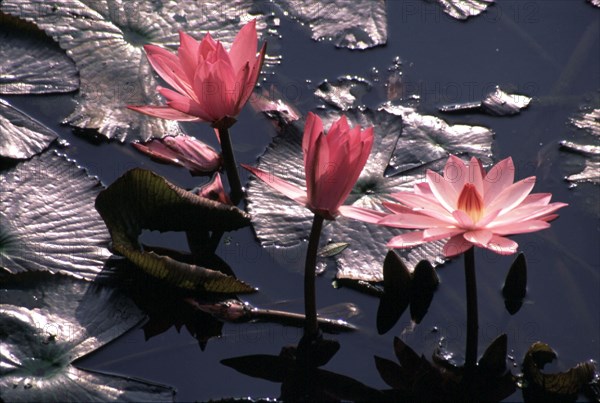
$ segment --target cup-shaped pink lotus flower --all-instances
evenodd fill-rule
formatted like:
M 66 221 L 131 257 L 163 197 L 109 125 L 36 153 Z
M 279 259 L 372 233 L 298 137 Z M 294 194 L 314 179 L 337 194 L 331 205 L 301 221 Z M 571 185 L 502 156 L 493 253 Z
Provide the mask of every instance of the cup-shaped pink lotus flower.
M 360 126 L 350 127 L 344 115 L 334 123 L 326 134 L 321 119 L 313 113 L 309 113 L 306 120 L 302 143 L 306 181 L 306 191 L 291 184 L 264 171 L 244 165 L 243 166 L 273 188 L 325 218 L 334 219 L 340 212 L 340 207 L 349 195 L 365 164 L 372 148 L 373 138 L 373 127 L 362 130 Z
M 449 157 L 442 176 L 429 170 L 426 175 L 426 181 L 415 185 L 414 192 L 399 192 L 391 196 L 401 204 L 384 202 L 384 206 L 392 212 L 377 220 L 378 224 L 394 227 L 419 230 L 400 235 L 391 239 L 387 246 L 393 248 L 408 248 L 424 243 L 449 238 L 443 249 L 445 257 L 452 257 L 470 249 L 473 245 L 489 249 L 500 254 L 514 254 L 517 250 L 518 244 L 504 235 L 534 232 L 550 227 L 549 222 L 559 216 L 554 212 L 568 204 L 558 202 L 550 203 L 551 193 L 530 193 L 536 181 L 533 176 L 514 183 L 514 166 L 511 158 L 503 159 L 486 173 L 478 159 L 472 158 L 469 164 L 454 156 Z M 355 218 L 362 219 L 355 213 Z
M 226 51 L 221 43 L 214 40 L 208 32 L 201 41 L 197 41 L 184 32 L 180 32 L 180 44 L 177 55 L 158 46 L 148 45 L 144 46 L 148 59 L 154 69 L 173 89 L 158 86 L 157 91 L 167 99 L 167 106 L 127 106 L 131 109 L 154 117 L 182 121 L 209 122 L 213 124 L 225 118 L 236 118 L 252 93 L 258 78 L 264 59 L 266 48 L 265 43 L 257 56 L 257 34 L 254 20 L 246 24 L 239 32 L 234 40 L 230 50 Z
M 154 139 L 144 143 L 133 143 L 133 146 L 138 150 L 148 155 L 153 159 L 163 162 L 181 166 L 186 168 L 194 175 L 201 175 L 215 171 L 219 169 L 221 165 L 221 156 L 211 147 L 201 141 L 189 136 L 184 135 L 180 135 L 175 137 L 165 137 L 161 139 Z

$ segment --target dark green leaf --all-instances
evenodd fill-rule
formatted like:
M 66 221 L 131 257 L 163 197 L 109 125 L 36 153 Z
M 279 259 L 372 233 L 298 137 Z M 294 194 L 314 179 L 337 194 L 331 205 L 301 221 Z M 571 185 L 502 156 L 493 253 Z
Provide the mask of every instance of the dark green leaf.
M 396 363 L 392 361 L 376 356 L 374 356 L 375 362 L 376 367 L 383 381 L 388 385 L 393 388 L 399 390 L 404 390 L 407 386 L 403 380 L 404 374 L 404 370 Z
M 523 395 L 526 401 L 575 401 L 580 390 L 594 378 L 595 370 L 595 366 L 592 361 L 584 362 L 578 364 L 566 372 L 551 374 L 546 374 L 541 372 L 544 366 L 555 359 L 557 355 L 547 344 L 540 342 L 533 343 L 526 354 L 522 365 L 524 377 L 528 383 L 527 387 L 523 389 Z
M 277 356 L 260 354 L 258 355 L 254 355 L 244 356 L 220 360 L 222 364 L 251 377 L 258 378 L 280 383 L 284 381 L 286 374 L 293 363 L 291 360 Z
M 50 275 L 46 273 L 24 273 L 6 277 L 1 290 L 0 322 L 0 357 L 3 366 L 0 375 L 0 387 L 3 399 L 7 401 L 173 401 L 174 392 L 171 388 L 123 377 L 78 369 L 73 361 L 101 347 L 141 322 L 145 317 L 132 301 L 114 289 L 60 275 Z
M 249 223 L 249 217 L 238 208 L 203 198 L 176 186 L 151 171 L 140 169 L 133 169 L 126 173 L 98 195 L 96 202 L 96 208 L 104 220 L 110 232 L 115 250 L 125 256 L 146 272 L 179 287 L 221 293 L 231 293 L 254 292 L 253 288 L 231 276 L 195 265 L 179 262 L 167 256 L 160 256 L 152 252 L 141 251 L 138 245 L 138 238 L 143 229 L 166 231 L 206 230 L 223 231 L 237 229 Z
M 52 151 L 18 164 L 12 169 L 0 173 L 0 223 L 0 266 L 12 273 L 28 271 L 45 271 L 70 275 L 92 281 L 102 269 L 110 254 L 107 248 L 109 237 L 103 222 L 93 207 L 93 201 L 102 187 L 97 179 L 90 176 L 72 161 Z
M 13 107 L 6 101 L 0 99 L 0 157 L 16 159 L 27 159 L 42 152 L 58 137 L 56 133 L 23 112 Z
M 349 244 L 345 242 L 339 242 L 337 243 L 330 243 L 326 245 L 319 249 L 317 253 L 319 257 L 325 258 L 332 257 L 340 253 L 344 250 L 349 246 Z
M 377 315 L 377 329 L 380 334 L 384 334 L 394 326 L 408 306 L 410 301 L 411 279 L 410 273 L 398 255 L 393 251 L 389 251 L 383 263 L 384 287 L 384 293 L 380 300 Z
M 518 255 L 512 264 L 507 275 L 502 291 L 505 301 L 505 305 L 508 312 L 512 315 L 519 311 L 526 295 L 527 279 L 527 265 L 524 253 L 519 253 Z

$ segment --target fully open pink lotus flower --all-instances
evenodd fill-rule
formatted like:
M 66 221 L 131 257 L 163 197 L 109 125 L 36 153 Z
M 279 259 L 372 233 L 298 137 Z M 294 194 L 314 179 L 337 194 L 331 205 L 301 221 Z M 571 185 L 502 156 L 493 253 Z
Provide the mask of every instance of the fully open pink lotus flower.
M 504 235 L 533 232 L 551 227 L 549 222 L 559 216 L 553 213 L 568 204 L 558 202 L 550 203 L 551 193 L 530 193 L 536 181 L 533 176 L 514 183 L 514 166 L 511 158 L 503 159 L 486 174 L 477 158 L 472 158 L 468 165 L 458 158 L 451 155 L 446 164 L 443 176 L 429 170 L 426 175 L 426 182 L 420 183 L 414 186 L 414 192 L 398 192 L 391 196 L 401 204 L 384 202 L 384 206 L 393 213 L 381 217 L 381 213 L 373 213 L 371 219 L 365 219 L 368 215 L 355 212 L 349 217 L 393 227 L 420 230 L 402 234 L 391 239 L 387 245 L 391 248 L 408 248 L 424 243 L 449 238 L 443 249 L 445 257 L 452 257 L 470 249 L 473 245 L 486 248 L 500 254 L 514 254 L 517 250 L 518 244 Z
M 302 143 L 306 180 L 306 191 L 291 184 L 264 171 L 245 165 L 243 166 L 273 188 L 325 218 L 334 219 L 340 212 L 342 203 L 346 200 L 361 172 L 370 153 L 373 141 L 373 127 L 362 130 L 358 125 L 351 129 L 344 115 L 333 124 L 326 135 L 321 119 L 313 113 L 309 113 L 306 120 Z
M 163 48 L 153 45 L 144 46 L 149 61 L 154 69 L 174 90 L 158 86 L 157 91 L 167 99 L 167 106 L 127 106 L 131 109 L 154 117 L 182 121 L 209 122 L 214 124 L 224 118 L 236 118 L 252 93 L 258 78 L 264 59 L 266 48 L 264 43 L 257 57 L 257 34 L 254 20 L 246 24 L 236 36 L 228 53 L 221 43 L 214 40 L 208 32 L 201 41 L 197 41 L 184 32 L 180 32 L 180 44 L 177 55 Z
M 150 156 L 151 158 L 159 161 L 181 166 L 186 168 L 194 175 L 201 175 L 215 171 L 219 169 L 221 165 L 221 156 L 211 147 L 201 141 L 189 136 L 184 135 L 180 135 L 175 137 L 168 136 L 161 139 L 154 139 L 144 143 L 133 143 L 132 145 L 138 150 Z

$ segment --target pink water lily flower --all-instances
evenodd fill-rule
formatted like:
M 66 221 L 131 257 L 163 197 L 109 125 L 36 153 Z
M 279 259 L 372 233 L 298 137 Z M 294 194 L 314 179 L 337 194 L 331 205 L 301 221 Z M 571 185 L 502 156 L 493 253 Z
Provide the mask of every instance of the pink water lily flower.
M 393 227 L 419 230 L 400 235 L 391 239 L 387 246 L 391 248 L 409 248 L 428 242 L 449 238 L 443 249 L 445 256 L 450 257 L 463 253 L 474 245 L 489 249 L 500 254 L 514 254 L 517 250 L 518 244 L 504 235 L 534 232 L 550 227 L 549 222 L 559 216 L 553 213 L 568 204 L 558 202 L 550 203 L 551 193 L 530 193 L 535 183 L 535 176 L 514 183 L 514 166 L 511 158 L 503 159 L 486 173 L 478 159 L 472 158 L 468 165 L 455 156 L 450 155 L 442 176 L 428 169 L 425 182 L 414 185 L 414 192 L 398 192 L 391 196 L 401 204 L 383 202 L 384 206 L 392 212 L 379 219 L 375 214 L 370 222 Z
M 370 153 L 373 141 L 373 127 L 364 130 L 358 125 L 353 128 L 349 127 L 346 117 L 343 116 L 333 124 L 326 134 L 321 119 L 313 113 L 309 113 L 307 117 L 304 130 L 302 146 L 306 179 L 306 191 L 291 184 L 264 171 L 245 165 L 243 166 L 273 188 L 325 218 L 332 220 L 340 213 L 342 203 L 346 200 L 361 172 Z
M 127 106 L 131 109 L 155 117 L 172 120 L 216 123 L 225 118 L 234 118 L 238 115 L 250 96 L 256 84 L 264 59 L 266 48 L 264 43 L 257 57 L 257 43 L 256 21 L 252 20 L 241 29 L 234 40 L 230 50 L 226 51 L 221 43 L 214 40 L 208 32 L 200 42 L 180 30 L 180 44 L 177 55 L 158 46 L 148 45 L 144 46 L 148 59 L 154 69 L 173 89 L 158 86 L 157 91 L 167 99 L 167 106 Z
M 218 170 L 221 165 L 221 156 L 211 147 L 201 141 L 189 136 L 184 135 L 180 135 L 175 137 L 168 136 L 161 139 L 154 139 L 144 143 L 131 143 L 136 149 L 148 155 L 153 159 L 163 162 L 181 166 L 186 168 L 194 175 L 201 175 Z

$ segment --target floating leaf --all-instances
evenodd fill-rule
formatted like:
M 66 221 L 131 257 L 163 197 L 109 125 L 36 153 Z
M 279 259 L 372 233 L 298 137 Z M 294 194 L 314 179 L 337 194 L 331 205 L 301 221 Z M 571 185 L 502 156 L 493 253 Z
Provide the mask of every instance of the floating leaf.
M 600 0 L 588 0 L 588 2 L 597 7 L 600 7 Z
M 505 301 L 505 305 L 508 312 L 512 315 L 519 311 L 521 307 L 526 294 L 527 280 L 527 265 L 524 253 L 519 253 L 509 269 L 502 291 Z
M 361 0 L 357 1 L 339 0 L 310 0 L 299 2 L 291 0 L 277 0 L 276 3 L 288 14 L 311 29 L 313 39 L 319 41 L 331 41 L 338 47 L 343 47 L 351 49 L 364 49 L 385 44 L 387 40 L 387 27 L 386 6 L 384 0 Z
M 12 106 L 4 100 L 0 99 L 0 157 L 16 159 L 27 159 L 45 150 L 54 140 L 58 138 L 57 134 L 38 121 Z
M 352 125 L 374 126 L 375 139 L 370 157 L 346 203 L 356 206 L 382 210 L 381 203 L 391 199 L 390 194 L 400 191 L 412 190 L 414 184 L 422 181 L 427 169 L 441 170 L 449 154 L 480 157 L 485 164 L 490 162 L 492 134 L 490 130 L 483 127 L 460 125 L 451 126 L 439 118 L 418 114 L 414 109 L 398 106 L 387 106 L 377 111 L 352 109 L 344 112 Z M 381 263 L 387 253 L 386 242 L 401 231 L 341 218 L 324 226 L 324 239 L 332 238 L 335 242 L 347 242 L 351 245 L 336 257 L 338 268 L 337 277 L 376 282 L 383 280 Z M 252 215 L 254 228 L 260 242 L 264 245 L 294 245 L 307 236 L 310 229 L 312 215 L 309 210 L 283 197 L 261 182 L 251 178 L 248 188 L 248 210 Z M 282 132 L 274 140 L 260 160 L 258 167 L 303 189 L 305 184 L 301 144 L 302 130 L 298 121 L 282 126 Z M 442 262 L 441 246 L 444 241 L 422 244 L 414 249 L 398 251 L 411 270 L 420 260 L 428 260 L 434 263 Z M 326 128 L 341 115 L 340 111 L 329 111 L 323 119 Z
M 62 2 L 5 0 L 0 3 L 0 11 L 31 21 L 55 39 L 74 61 L 80 73 L 80 91 L 76 97 L 77 104 L 74 111 L 64 122 L 83 129 L 97 129 L 103 136 L 120 140 L 147 140 L 181 133 L 177 122 L 149 117 L 126 109 L 127 104 L 145 105 L 163 103 L 156 91 L 157 82 L 141 46 L 150 43 L 175 50 L 179 43 L 178 31 L 182 30 L 198 38 L 208 31 L 217 32 L 216 39 L 230 44 L 242 25 L 252 17 L 249 13 L 254 4 L 246 0 L 235 0 L 224 3 L 218 2 L 188 2 L 144 0 L 140 1 L 116 2 L 109 0 L 83 0 Z M 258 22 L 257 27 L 259 34 L 267 28 L 265 22 Z
M 492 341 L 492 342 L 486 349 L 484 353 L 477 363 L 480 371 L 490 376 L 497 376 L 499 377 L 505 374 L 507 370 L 506 362 L 507 356 L 507 334 L 502 334 Z
M 35 94 L 69 92 L 77 90 L 79 86 L 78 74 L 73 62 L 58 45 L 37 28 L 31 24 L 3 14 L 0 29 L 0 59 L 2 63 L 0 67 L 0 94 Z
M 523 390 L 523 394 L 525 401 L 575 401 L 580 390 L 594 378 L 595 366 L 592 361 L 579 363 L 574 367 L 565 372 L 553 374 L 546 374 L 541 372 L 545 365 L 553 361 L 557 356 L 555 352 L 547 344 L 540 342 L 533 343 L 526 354 L 522 365 L 524 378 L 528 382 L 527 386 Z
M 437 0 L 439 4 L 443 7 L 444 12 L 456 19 L 465 20 L 470 17 L 479 15 L 482 12 L 486 10 L 488 6 L 494 3 L 494 0 Z
M 319 249 L 317 253 L 318 256 L 324 258 L 332 257 L 340 253 L 344 250 L 349 246 L 349 244 L 344 242 L 338 242 L 336 243 L 330 243 L 326 245 Z
M 592 144 L 580 144 L 565 140 L 560 143 L 563 149 L 584 156 L 585 160 L 585 166 L 582 172 L 567 176 L 566 179 L 572 182 L 590 182 L 596 184 L 600 184 L 600 109 L 595 109 L 588 113 L 585 113 L 575 118 L 571 119 L 571 123 L 578 128 L 583 129 L 588 133 L 592 135 Z
M 145 315 L 127 298 L 113 289 L 58 275 L 47 275 L 40 273 L 25 273 L 8 277 L 1 290 L 0 321 L 0 354 L 2 365 L 0 376 L 0 386 L 3 400 L 14 401 L 173 401 L 174 389 L 128 378 L 80 369 L 73 365 L 73 361 L 105 345 L 142 321 Z
M 254 292 L 253 288 L 231 276 L 192 264 L 180 262 L 168 256 L 162 256 L 150 251 L 141 251 L 138 245 L 138 238 L 143 229 L 163 231 L 226 231 L 240 228 L 248 224 L 249 220 L 247 215 L 236 207 L 213 201 L 193 194 L 170 183 L 165 179 L 150 171 L 137 168 L 127 172 L 106 189 L 99 194 L 96 200 L 96 208 L 106 223 L 113 241 L 113 248 L 149 274 L 182 288 L 222 293 L 233 293 Z
M 531 101 L 531 98 L 524 95 L 516 94 L 509 94 L 496 87 L 495 91 L 486 96 L 483 101 L 448 105 L 443 106 L 439 108 L 441 112 L 480 112 L 489 114 L 495 116 L 507 116 L 519 114 L 522 109 L 527 107 Z
M 47 152 L 28 161 L 22 162 L 11 169 L 0 174 L 0 221 L 2 225 L 0 232 L 0 266 L 12 273 L 27 271 L 46 271 L 65 274 L 92 281 L 102 269 L 110 254 L 106 247 L 110 239 L 103 222 L 93 207 L 93 201 L 102 187 L 97 179 L 91 177 L 82 169 L 73 162 L 55 152 Z
M 412 274 L 412 278 L 410 292 L 410 306 L 411 318 L 416 324 L 420 323 L 426 314 L 432 301 L 434 292 L 439 284 L 439 279 L 435 270 L 429 261 L 423 260 L 417 264 Z
M 337 83 L 331 83 L 326 80 L 320 84 L 315 92 L 315 95 L 329 104 L 341 110 L 346 110 L 350 108 L 359 106 L 360 99 L 371 89 L 371 84 L 363 79 L 348 76 L 339 78 Z

